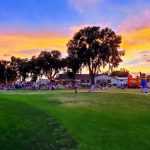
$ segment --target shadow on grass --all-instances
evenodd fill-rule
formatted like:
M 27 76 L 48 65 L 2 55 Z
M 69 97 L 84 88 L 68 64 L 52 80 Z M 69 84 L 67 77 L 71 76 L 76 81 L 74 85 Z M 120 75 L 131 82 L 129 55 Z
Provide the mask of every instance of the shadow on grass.
M 49 115 L 46 114 L 42 111 L 36 108 L 22 102 L 7 100 L 9 99 L 3 98 L 5 99 L 0 100 L 0 149 L 3 150 L 72 150 L 77 149 L 78 145 L 77 143 L 71 136 L 54 118 Z

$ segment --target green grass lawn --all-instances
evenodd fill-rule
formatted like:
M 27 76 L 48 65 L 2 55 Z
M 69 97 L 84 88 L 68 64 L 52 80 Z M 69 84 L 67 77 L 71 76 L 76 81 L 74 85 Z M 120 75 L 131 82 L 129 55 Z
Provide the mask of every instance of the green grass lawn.
M 139 94 L 120 93 L 116 94 L 116 89 L 113 93 L 92 93 L 90 94 L 82 91 L 76 95 L 71 91 L 34 92 L 27 92 L 23 91 L 19 92 L 6 92 L 0 94 L 0 150 L 72 150 L 76 149 L 85 150 L 150 150 L 150 96 L 141 95 Z M 138 93 L 137 89 L 135 93 Z

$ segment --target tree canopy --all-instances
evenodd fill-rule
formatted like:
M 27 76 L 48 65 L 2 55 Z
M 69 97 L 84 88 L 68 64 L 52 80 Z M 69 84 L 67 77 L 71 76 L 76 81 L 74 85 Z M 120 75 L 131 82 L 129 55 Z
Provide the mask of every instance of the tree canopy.
M 38 61 L 39 61 L 41 65 L 41 69 L 43 73 L 48 79 L 53 80 L 57 74 L 58 74 L 60 69 L 62 68 L 61 59 L 61 55 L 60 51 L 56 50 L 54 50 L 50 52 L 46 51 L 42 51 L 38 57 Z
M 75 79 L 76 74 L 79 73 L 80 67 L 81 69 L 81 64 L 79 59 L 74 57 L 68 57 L 64 60 L 66 60 L 67 72 L 69 78 L 74 79 Z
M 9 81 L 7 82 L 15 81 L 17 78 L 17 74 L 15 70 L 14 71 L 10 64 L 10 61 L 2 60 L 0 60 L 0 82 L 8 84 L 5 82 Z
M 97 26 L 93 26 L 91 27 L 87 27 L 78 31 L 68 43 L 67 45 L 68 49 L 68 53 L 69 57 L 74 59 L 78 59 L 81 64 L 80 66 L 84 66 L 88 68 L 90 76 L 91 76 L 91 82 L 93 85 L 94 81 L 94 75 L 101 71 L 101 67 L 105 68 L 108 64 L 110 70 L 111 69 L 116 68 L 122 60 L 122 58 L 121 58 L 124 54 L 124 50 L 120 50 L 120 46 L 122 39 L 122 37 L 121 36 L 116 34 L 112 29 L 108 28 L 106 28 L 102 29 L 101 27 Z
M 113 76 L 120 77 L 128 77 L 129 73 L 129 71 L 124 68 L 119 69 L 121 70 L 115 70 L 111 72 L 112 77 Z
M 41 77 L 45 75 L 48 79 L 53 80 L 62 68 L 66 66 L 65 61 L 66 60 L 61 58 L 61 54 L 59 50 L 54 50 L 50 51 L 43 51 L 37 56 L 32 56 L 32 58 L 31 59 L 23 58 L 19 58 L 12 56 L 10 61 L 0 60 L 0 82 L 6 82 L 7 79 L 9 82 L 18 80 L 19 81 L 25 81 L 28 77 L 31 78 L 32 81 L 37 81 L 38 77 Z

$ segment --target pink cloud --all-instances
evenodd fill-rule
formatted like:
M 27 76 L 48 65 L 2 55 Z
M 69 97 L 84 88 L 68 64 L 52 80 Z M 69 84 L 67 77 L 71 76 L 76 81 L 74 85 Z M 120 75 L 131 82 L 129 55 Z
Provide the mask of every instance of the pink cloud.
M 72 35 L 77 32 L 81 29 L 82 29 L 89 26 L 99 26 L 103 28 L 108 27 L 109 27 L 109 24 L 105 23 L 107 24 L 94 24 L 88 23 L 90 24 L 86 23 L 88 24 L 84 24 L 72 26 L 70 27 L 71 35 Z
M 0 30 L 0 35 L 3 36 L 1 35 L 5 36 L 9 35 L 16 36 L 21 36 L 23 35 L 25 37 L 33 37 L 40 38 L 38 37 L 42 38 L 40 37 L 44 38 L 48 38 L 53 37 L 53 38 L 60 37 L 65 37 L 69 36 L 69 33 L 63 31 L 58 29 L 50 29 L 34 30 L 30 31 L 30 30 L 25 31 L 17 29 L 11 28 L 7 29 L 9 28 L 4 28 L 6 29 Z
M 127 32 L 129 32 L 145 28 L 150 27 L 150 12 L 149 10 L 145 10 L 145 11 L 139 14 L 140 15 L 135 15 L 130 17 L 121 23 L 118 28 L 119 32 L 124 32 L 122 33 Z

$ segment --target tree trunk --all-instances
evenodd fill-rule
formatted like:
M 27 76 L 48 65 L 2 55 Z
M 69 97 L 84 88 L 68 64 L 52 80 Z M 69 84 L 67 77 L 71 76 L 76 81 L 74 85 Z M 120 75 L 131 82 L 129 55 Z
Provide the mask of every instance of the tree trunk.
M 95 84 L 95 75 L 93 74 L 90 75 L 91 81 L 91 85 L 94 84 Z

